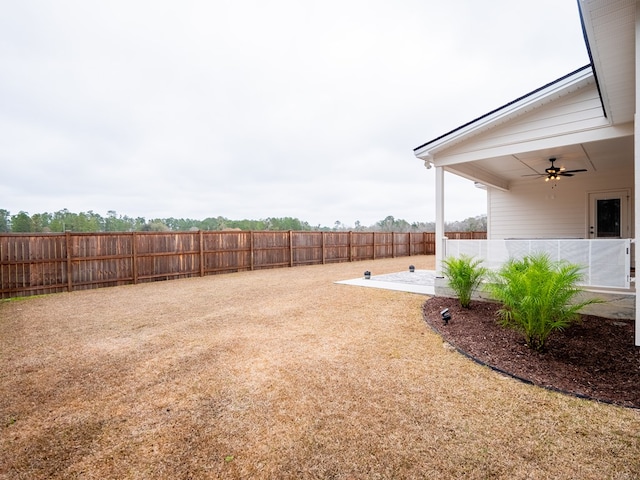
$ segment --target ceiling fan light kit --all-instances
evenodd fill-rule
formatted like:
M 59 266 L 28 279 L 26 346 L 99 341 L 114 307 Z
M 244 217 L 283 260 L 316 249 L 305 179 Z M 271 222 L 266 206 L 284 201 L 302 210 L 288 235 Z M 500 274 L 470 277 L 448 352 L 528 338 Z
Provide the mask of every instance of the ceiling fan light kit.
M 584 169 L 567 170 L 563 167 L 556 167 L 555 165 L 556 157 L 549 158 L 551 166 L 545 169 L 545 173 L 538 173 L 531 175 L 524 175 L 527 176 L 541 176 L 545 177 L 545 182 L 548 182 L 550 180 L 559 180 L 562 176 L 571 177 L 576 173 L 582 172 L 586 172 L 588 170 Z

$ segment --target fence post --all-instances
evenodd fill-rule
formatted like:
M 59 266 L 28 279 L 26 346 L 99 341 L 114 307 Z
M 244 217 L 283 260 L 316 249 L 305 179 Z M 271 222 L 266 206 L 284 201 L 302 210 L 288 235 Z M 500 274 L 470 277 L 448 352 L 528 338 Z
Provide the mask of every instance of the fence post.
M 322 238 L 321 236 L 322 242 L 321 240 L 322 258 L 322 264 L 324 265 L 326 261 L 325 258 L 325 232 L 323 231 L 321 232 Z
M 138 234 L 134 230 L 132 240 L 132 265 L 133 283 L 136 284 L 138 283 L 138 265 L 137 250 Z
M 349 262 L 353 262 L 352 241 L 352 231 L 349 231 L 349 242 L 348 240 L 349 246 Z
M 203 231 L 199 229 L 199 243 L 200 265 L 200 277 L 203 277 L 205 272 L 204 271 L 204 252 Z
M 252 229 L 250 232 L 250 270 L 253 271 L 254 269 L 254 232 Z
M 373 245 L 373 260 L 377 259 L 376 258 L 376 244 L 375 237 L 376 239 L 375 230 L 373 233 L 372 243 Z
M 69 231 L 65 231 L 66 253 L 66 259 L 67 281 L 67 289 L 69 293 L 73 290 L 72 279 L 72 272 L 71 249 L 71 235 Z
M 289 229 L 289 259 L 290 267 L 294 267 L 293 252 L 293 231 Z
M 395 258 L 395 232 L 392 232 L 391 247 L 392 245 L 392 258 Z

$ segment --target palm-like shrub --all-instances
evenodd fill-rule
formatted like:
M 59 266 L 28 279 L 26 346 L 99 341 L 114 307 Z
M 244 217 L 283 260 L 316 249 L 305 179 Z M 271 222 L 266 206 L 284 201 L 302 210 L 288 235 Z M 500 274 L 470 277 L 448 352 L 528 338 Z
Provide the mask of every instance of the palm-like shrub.
M 576 285 L 583 277 L 580 266 L 564 262 L 553 262 L 545 253 L 527 256 L 520 260 L 510 260 L 494 275 L 488 287 L 493 297 L 504 305 L 499 311 L 501 325 L 515 329 L 523 335 L 528 346 L 537 350 L 543 350 L 548 337 L 553 331 L 564 329 L 579 318 L 579 311 L 587 305 L 602 302 L 597 299 L 590 299 L 582 302 L 572 303 L 575 296 L 583 290 Z
M 460 305 L 465 308 L 469 308 L 472 294 L 476 290 L 483 280 L 487 273 L 487 269 L 480 266 L 483 260 L 475 260 L 471 257 L 462 254 L 460 257 L 453 257 L 443 260 L 443 273 L 448 279 L 448 284 L 456 293 L 459 299 Z

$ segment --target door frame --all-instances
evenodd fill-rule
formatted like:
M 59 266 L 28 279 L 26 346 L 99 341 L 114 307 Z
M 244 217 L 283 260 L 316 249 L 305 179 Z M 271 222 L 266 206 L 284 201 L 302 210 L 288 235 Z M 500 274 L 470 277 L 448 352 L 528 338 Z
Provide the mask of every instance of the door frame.
M 592 239 L 599 238 L 595 236 L 596 234 L 596 200 L 614 199 L 620 198 L 620 238 L 631 238 L 630 206 L 631 196 L 631 191 L 627 188 L 599 191 L 587 192 L 588 211 L 587 218 L 586 238 Z

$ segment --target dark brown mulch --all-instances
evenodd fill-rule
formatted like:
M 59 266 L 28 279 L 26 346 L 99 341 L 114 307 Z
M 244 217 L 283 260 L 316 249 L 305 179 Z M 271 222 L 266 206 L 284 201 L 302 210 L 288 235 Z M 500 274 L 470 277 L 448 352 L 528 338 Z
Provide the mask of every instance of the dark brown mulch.
M 477 301 L 472 302 L 470 310 L 460 307 L 458 300 L 442 297 L 432 297 L 426 301 L 423 307 L 423 315 L 426 322 L 448 342 L 475 360 L 525 381 L 541 386 L 584 397 L 627 407 L 640 408 L 640 347 L 634 346 L 634 322 L 629 320 L 613 320 L 587 315 L 582 316 L 582 320 L 563 331 L 552 333 L 548 339 L 545 352 L 538 352 L 527 347 L 521 335 L 498 324 L 496 312 L 500 306 L 494 303 Z M 452 317 L 447 326 L 442 320 L 440 312 L 447 307 Z

